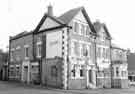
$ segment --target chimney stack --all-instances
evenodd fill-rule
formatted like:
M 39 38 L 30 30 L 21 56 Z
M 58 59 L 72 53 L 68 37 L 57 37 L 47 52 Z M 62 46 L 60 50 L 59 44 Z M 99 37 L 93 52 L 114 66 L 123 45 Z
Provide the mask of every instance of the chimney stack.
M 53 8 L 51 4 L 48 6 L 48 14 L 49 16 L 53 16 Z

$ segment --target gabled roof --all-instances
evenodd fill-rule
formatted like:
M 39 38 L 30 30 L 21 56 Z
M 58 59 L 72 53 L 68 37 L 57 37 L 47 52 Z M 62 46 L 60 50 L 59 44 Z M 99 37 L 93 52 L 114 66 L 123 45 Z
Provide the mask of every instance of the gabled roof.
M 76 16 L 78 12 L 82 11 L 82 12 L 88 23 L 90 28 L 93 33 L 97 33 L 96 32 L 93 26 L 87 13 L 84 7 L 80 7 L 78 8 L 72 9 L 68 11 L 59 17 L 57 18 L 60 19 L 66 23 L 64 24 L 67 24 Z
M 46 19 L 47 17 L 53 20 L 58 23 L 62 26 L 66 24 L 61 20 L 53 16 L 47 15 L 49 14 L 44 14 L 44 15 L 35 29 L 34 32 L 38 32 L 40 28 Z
M 103 29 L 104 29 L 106 33 L 108 38 L 111 39 L 112 39 L 112 38 L 107 28 L 106 24 L 102 23 L 101 23 L 98 21 L 94 22 L 93 24 L 97 34 L 99 32 L 101 27 L 103 27 Z
M 14 40 L 25 36 L 29 35 L 33 33 L 33 31 L 27 32 L 28 31 L 23 31 L 25 32 L 22 32 L 12 37 L 11 35 L 10 40 Z
M 103 27 L 107 34 L 109 38 L 112 38 L 110 34 L 106 25 L 107 24 L 103 24 Z
M 81 7 L 73 9 L 72 9 L 66 12 L 59 17 L 58 18 L 65 22 L 67 24 L 71 21 L 76 14 L 83 8 Z

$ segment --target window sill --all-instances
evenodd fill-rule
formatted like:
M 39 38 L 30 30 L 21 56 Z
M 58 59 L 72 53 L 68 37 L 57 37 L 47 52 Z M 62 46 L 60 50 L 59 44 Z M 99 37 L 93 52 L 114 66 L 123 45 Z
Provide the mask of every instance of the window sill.
M 84 79 L 86 77 L 70 77 L 70 79 L 75 79 L 73 80 L 78 79 Z
M 29 57 L 25 57 L 25 60 L 29 60 Z
M 41 56 L 36 56 L 37 58 L 41 58 Z

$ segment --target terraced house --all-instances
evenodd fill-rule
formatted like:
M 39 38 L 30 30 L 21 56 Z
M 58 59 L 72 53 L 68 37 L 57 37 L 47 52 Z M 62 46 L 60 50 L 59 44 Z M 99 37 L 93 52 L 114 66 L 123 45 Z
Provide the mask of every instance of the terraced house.
M 128 69 L 127 56 L 127 50 L 121 48 L 116 46 L 112 45 L 111 50 L 112 54 L 111 55 L 112 60 L 111 64 L 112 68 L 112 87 L 115 88 L 128 88 L 128 74 L 127 67 Z
M 94 23 L 94 27 L 96 31 L 96 36 L 97 34 L 96 39 L 96 56 L 97 72 L 97 86 L 101 88 L 101 87 L 110 88 L 111 88 L 111 65 L 110 67 L 111 63 L 111 39 L 112 39 L 110 34 L 107 29 L 106 25 L 103 23 L 101 23 L 97 21 L 97 22 Z
M 110 49 L 111 41 L 111 37 L 105 25 L 99 22 L 92 24 L 88 15 L 86 11 L 83 7 L 72 9 L 58 17 L 54 17 L 52 6 L 48 6 L 48 13 L 45 13 L 37 26 L 33 31 L 29 32 L 24 32 L 10 38 L 10 51 L 9 74 L 9 80 L 15 80 L 32 84 L 41 84 L 46 86 L 50 86 L 57 87 L 65 89 L 81 89 L 88 88 L 105 87 L 110 88 L 111 78 L 110 74 L 111 70 L 110 65 L 111 64 L 110 59 L 110 55 L 111 51 Z

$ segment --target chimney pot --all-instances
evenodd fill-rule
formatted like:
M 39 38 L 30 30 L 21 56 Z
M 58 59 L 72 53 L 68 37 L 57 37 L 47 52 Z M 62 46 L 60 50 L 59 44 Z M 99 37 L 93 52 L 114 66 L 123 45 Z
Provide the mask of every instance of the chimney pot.
M 48 14 L 49 16 L 53 16 L 53 8 L 51 4 L 48 6 Z

